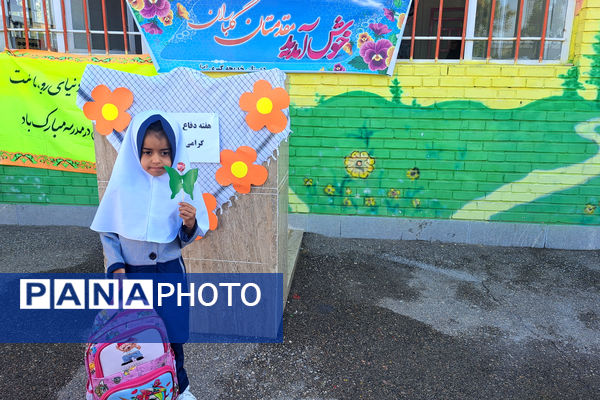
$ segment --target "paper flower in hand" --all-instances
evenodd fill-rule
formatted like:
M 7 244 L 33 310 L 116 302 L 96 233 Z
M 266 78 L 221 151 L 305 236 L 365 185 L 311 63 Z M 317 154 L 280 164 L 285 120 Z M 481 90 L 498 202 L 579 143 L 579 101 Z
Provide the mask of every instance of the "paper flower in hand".
M 99 85 L 94 88 L 91 93 L 92 101 L 85 103 L 83 107 L 83 112 L 87 118 L 96 122 L 96 129 L 100 134 L 105 135 L 112 134 L 113 130 L 122 131 L 128 126 L 131 120 L 131 116 L 125 111 L 133 104 L 133 94 L 129 89 L 122 87 L 116 88 L 113 92 L 106 85 Z
M 241 146 L 235 152 L 228 149 L 221 151 L 220 156 L 220 161 L 222 166 L 215 174 L 216 181 L 223 186 L 233 184 L 234 189 L 240 193 L 249 193 L 252 185 L 259 186 L 265 183 L 268 176 L 268 170 L 263 166 L 254 164 L 257 157 L 257 153 L 253 148 L 246 146 Z
M 181 173 L 185 170 L 185 163 L 181 162 L 178 162 L 177 167 L 176 165 L 177 170 Z
M 176 170 L 170 167 L 166 166 L 164 167 L 169 175 L 169 185 L 172 192 L 171 199 L 175 198 L 176 195 L 183 189 L 184 192 L 190 195 L 190 196 L 193 201 L 193 193 L 194 185 L 197 179 L 198 175 L 198 169 L 191 169 L 186 173 L 184 175 L 180 175 Z M 177 168 L 179 170 L 180 164 L 184 167 L 181 170 L 182 172 L 185 167 L 185 164 L 181 163 L 178 163 Z
M 282 109 L 287 108 L 290 103 L 290 98 L 287 92 L 282 88 L 272 88 L 270 83 L 265 80 L 257 80 L 253 87 L 253 92 L 244 92 L 238 101 L 241 109 L 248 112 L 245 119 L 249 127 L 253 130 L 257 131 L 265 127 L 272 133 L 278 133 L 284 130 L 287 125 L 287 118 Z

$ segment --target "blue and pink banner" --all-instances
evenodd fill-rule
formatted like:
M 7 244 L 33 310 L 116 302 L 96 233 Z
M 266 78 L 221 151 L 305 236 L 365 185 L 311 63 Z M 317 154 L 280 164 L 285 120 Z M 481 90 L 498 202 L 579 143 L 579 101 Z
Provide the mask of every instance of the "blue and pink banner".
M 127 0 L 146 39 L 157 69 L 162 73 L 181 66 L 207 71 L 247 71 L 276 68 L 286 71 L 303 72 L 315 72 L 392 73 L 411 0 L 219 0 Z

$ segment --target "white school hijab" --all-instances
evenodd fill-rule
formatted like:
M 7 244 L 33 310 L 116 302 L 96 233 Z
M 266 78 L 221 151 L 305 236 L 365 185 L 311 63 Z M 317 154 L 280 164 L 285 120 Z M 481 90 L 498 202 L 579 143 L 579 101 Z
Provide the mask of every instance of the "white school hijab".
M 132 240 L 162 243 L 172 242 L 177 236 L 182 223 L 179 213 L 179 204 L 182 200 L 182 190 L 172 199 L 169 184 L 169 176 L 166 172 L 159 177 L 155 177 L 146 172 L 140 163 L 140 152 L 146 129 L 152 122 L 160 120 L 169 140 L 173 157 L 173 169 L 179 161 L 186 164 L 186 173 L 190 166 L 179 125 L 168 114 L 157 111 L 145 111 L 134 116 L 127 130 L 122 143 L 107 187 L 91 226 L 92 231 L 114 233 Z M 185 201 L 196 207 L 196 218 L 200 229 L 204 234 L 208 229 L 208 215 L 202 196 L 200 185 L 196 182 L 193 193 L 194 201 L 185 193 Z

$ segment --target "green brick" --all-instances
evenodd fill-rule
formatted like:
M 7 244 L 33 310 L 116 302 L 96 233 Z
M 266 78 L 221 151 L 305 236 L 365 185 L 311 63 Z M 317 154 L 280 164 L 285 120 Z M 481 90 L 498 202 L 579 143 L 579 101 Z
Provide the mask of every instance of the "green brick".
M 64 195 L 48 195 L 47 198 L 48 203 L 59 204 L 78 204 L 76 196 Z
M 11 203 L 30 203 L 31 201 L 31 195 L 29 194 L 15 193 L 4 193 L 3 196 L 3 201 Z
M 83 187 L 72 186 L 70 187 L 64 187 L 64 194 L 67 195 L 80 195 L 84 196 L 92 194 L 96 191 L 95 188 Z
M 49 187 L 45 186 L 41 186 L 37 185 L 35 186 L 29 185 L 25 185 L 27 186 L 21 186 L 21 192 L 23 193 L 36 194 L 44 194 L 49 192 Z
M 62 171 L 52 170 L 48 170 L 48 175 L 51 176 L 64 176 L 64 173 Z

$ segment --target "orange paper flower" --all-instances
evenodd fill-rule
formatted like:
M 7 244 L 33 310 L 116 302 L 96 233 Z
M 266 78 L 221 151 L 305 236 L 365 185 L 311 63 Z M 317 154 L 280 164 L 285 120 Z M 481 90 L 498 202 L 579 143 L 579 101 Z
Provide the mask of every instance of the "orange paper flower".
M 203 193 L 202 196 L 208 213 L 209 221 L 209 230 L 215 230 L 218 225 L 218 218 L 214 212 L 217 206 L 217 202 L 215 197 L 209 193 Z M 202 236 L 198 236 L 195 240 L 198 240 L 202 239 Z
M 92 90 L 91 96 L 94 101 L 87 102 L 83 107 L 83 112 L 87 118 L 96 122 L 96 130 L 103 135 L 107 135 L 113 132 L 113 130 L 122 131 L 128 126 L 131 120 L 131 116 L 125 111 L 133 104 L 133 94 L 129 89 L 122 87 L 117 88 L 112 92 L 106 85 L 99 85 Z
M 243 93 L 239 100 L 239 104 L 242 110 L 247 111 L 246 122 L 251 129 L 257 131 L 266 126 L 269 131 L 273 133 L 278 133 L 284 130 L 287 124 L 287 118 L 281 110 L 288 107 L 290 103 L 290 99 L 288 94 L 284 89 L 279 87 L 273 89 L 268 81 L 264 80 L 259 80 L 254 83 L 253 92 L 247 92 Z
M 263 166 L 254 164 L 257 157 L 257 153 L 253 148 L 246 146 L 241 146 L 235 152 L 228 149 L 221 151 L 220 156 L 220 160 L 222 167 L 217 170 L 215 177 L 217 182 L 222 186 L 226 186 L 232 184 L 235 190 L 240 193 L 249 193 L 252 185 L 259 186 L 265 183 L 268 176 L 268 170 Z

